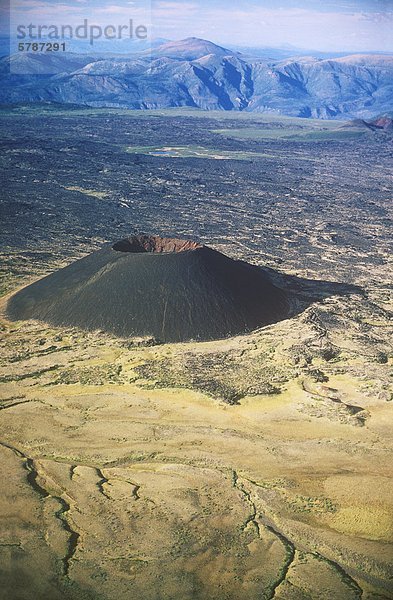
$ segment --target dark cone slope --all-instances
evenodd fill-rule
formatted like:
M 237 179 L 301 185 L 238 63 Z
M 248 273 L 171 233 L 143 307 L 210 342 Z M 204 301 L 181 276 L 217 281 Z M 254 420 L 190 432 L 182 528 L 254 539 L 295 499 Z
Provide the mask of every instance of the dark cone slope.
M 213 340 L 247 332 L 283 319 L 288 315 L 288 302 L 284 293 L 273 285 L 260 268 L 229 258 L 218 252 L 194 242 L 159 237 L 137 236 L 106 247 L 40 280 L 16 293 L 8 302 L 7 315 L 11 320 L 37 319 L 58 326 L 75 326 L 88 330 L 100 330 L 122 337 L 151 336 L 162 342 L 176 342 L 192 340 Z

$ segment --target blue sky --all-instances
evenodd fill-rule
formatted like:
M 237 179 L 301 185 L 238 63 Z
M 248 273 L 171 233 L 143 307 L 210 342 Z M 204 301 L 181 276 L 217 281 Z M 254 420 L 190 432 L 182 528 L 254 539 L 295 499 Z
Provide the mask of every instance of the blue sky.
M 193 36 L 205 38 L 222 45 L 253 46 L 270 46 L 277 47 L 289 45 L 305 49 L 314 49 L 324 51 L 393 51 L 393 0 L 259 0 L 133 0 L 11 0 L 11 13 L 14 24 L 21 22 L 68 24 L 75 25 L 88 18 L 89 22 L 103 25 L 127 23 L 130 16 L 139 22 L 147 21 L 148 7 L 152 8 L 152 33 L 154 37 L 177 39 Z M 7 11 L 7 2 L 0 0 L 3 26 Z

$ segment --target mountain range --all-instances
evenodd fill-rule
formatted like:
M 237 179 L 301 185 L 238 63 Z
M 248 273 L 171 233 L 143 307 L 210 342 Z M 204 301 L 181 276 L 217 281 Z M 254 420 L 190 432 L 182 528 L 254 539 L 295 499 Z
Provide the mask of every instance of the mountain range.
M 60 53 L 20 53 L 0 59 L 0 104 L 51 102 L 99 107 L 121 107 L 133 109 L 157 109 L 186 106 L 207 110 L 225 110 L 263 112 L 303 117 L 328 118 L 371 118 L 392 110 L 393 98 L 393 56 L 378 54 L 359 54 L 330 58 L 307 56 L 278 59 L 255 57 L 222 47 L 206 40 L 189 38 L 175 42 L 166 42 L 150 49 L 128 55 Z

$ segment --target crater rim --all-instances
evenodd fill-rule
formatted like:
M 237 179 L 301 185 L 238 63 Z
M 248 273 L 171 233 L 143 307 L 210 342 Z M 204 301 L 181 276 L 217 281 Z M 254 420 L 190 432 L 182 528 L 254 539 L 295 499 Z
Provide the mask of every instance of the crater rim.
M 203 245 L 195 241 L 169 237 L 163 237 L 155 235 L 148 235 L 143 234 L 132 236 L 119 241 L 112 245 L 112 250 L 123 253 L 138 254 L 146 253 L 153 254 L 174 254 L 189 251 L 194 251 L 203 248 Z

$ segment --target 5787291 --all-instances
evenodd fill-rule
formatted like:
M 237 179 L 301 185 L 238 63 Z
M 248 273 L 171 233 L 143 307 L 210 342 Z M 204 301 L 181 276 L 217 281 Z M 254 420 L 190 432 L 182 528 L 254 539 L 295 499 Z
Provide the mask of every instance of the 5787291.
M 61 43 L 57 42 L 19 42 L 18 45 L 18 51 L 21 52 L 65 52 L 66 50 L 66 43 L 64 42 Z

